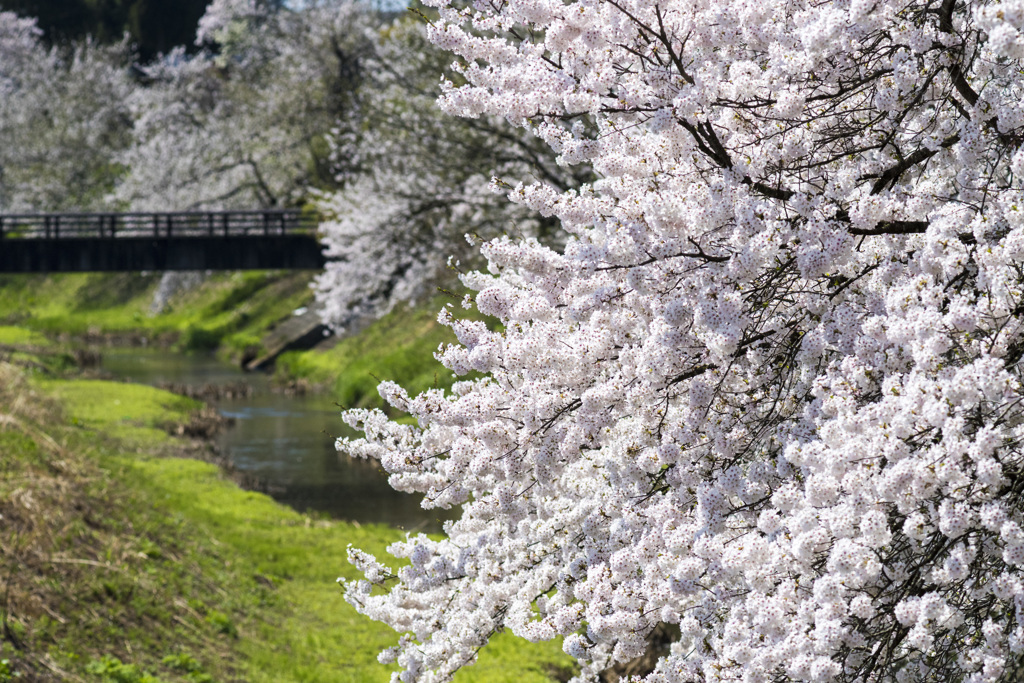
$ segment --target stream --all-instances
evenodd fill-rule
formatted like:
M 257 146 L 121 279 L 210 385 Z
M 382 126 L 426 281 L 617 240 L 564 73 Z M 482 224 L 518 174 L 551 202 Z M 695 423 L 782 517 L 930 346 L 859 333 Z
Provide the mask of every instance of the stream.
M 249 397 L 217 399 L 213 404 L 221 414 L 235 421 L 215 438 L 217 449 L 241 472 L 258 482 L 258 486 L 278 501 L 303 512 L 320 512 L 334 518 L 366 523 L 382 523 L 408 530 L 440 531 L 442 510 L 423 510 L 419 504 L 421 497 L 394 491 L 377 463 L 353 459 L 334 450 L 334 439 L 345 428 L 330 394 L 287 395 L 272 392 L 269 377 L 260 373 L 246 373 L 209 355 L 176 353 L 161 349 L 139 348 L 103 348 L 100 370 L 113 379 L 157 386 L 173 383 L 196 386 L 247 383 L 254 388 Z

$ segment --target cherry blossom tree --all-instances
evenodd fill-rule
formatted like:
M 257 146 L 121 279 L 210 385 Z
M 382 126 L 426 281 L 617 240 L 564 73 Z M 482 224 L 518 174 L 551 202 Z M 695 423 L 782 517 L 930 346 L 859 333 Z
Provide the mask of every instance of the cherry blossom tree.
M 87 41 L 64 49 L 45 46 L 35 19 L 21 18 L 10 12 L 0 12 L 0 211 L 24 211 L 84 210 L 101 208 L 122 170 L 113 161 L 114 154 L 128 144 L 129 121 L 125 101 L 133 86 L 127 71 L 126 45 L 100 46 Z
M 483 374 L 415 397 L 386 382 L 381 393 L 416 423 L 391 421 L 378 411 L 348 411 L 344 418 L 367 436 L 338 447 L 381 462 L 396 489 L 426 493 L 426 505 L 462 508 L 441 539 L 413 535 L 389 548 L 402 561 L 394 569 L 354 548 L 349 554 L 367 578 L 345 586 L 349 602 L 403 634 L 380 660 L 401 665 L 396 681 L 445 681 L 503 628 L 534 641 L 560 637 L 587 681 L 644 653 L 655 629 L 674 634 L 646 681 L 999 681 L 1016 676 L 1024 647 L 1024 468 L 1021 360 L 1024 353 L 1024 4 L 1019 0 L 834 0 L 814 4 L 787 0 L 483 0 L 466 5 L 436 0 L 438 15 L 427 30 L 432 42 L 456 54 L 456 77 L 444 85 L 444 109 L 464 117 L 502 116 L 547 142 L 565 165 L 592 164 L 598 180 L 567 192 L 538 177 L 509 191 L 512 202 L 558 220 L 570 236 L 562 249 L 504 236 L 482 245 L 489 268 L 462 278 L 476 294 L 465 302 L 503 323 L 498 331 L 441 311 L 460 341 L 437 356 L 457 375 Z
M 197 41 L 217 48 L 188 56 L 182 47 L 143 69 L 148 83 L 134 92 L 130 100 L 134 126 L 134 143 L 119 158 L 129 172 L 116 189 L 115 201 L 137 210 L 245 208 L 302 205 L 311 188 L 328 189 L 335 187 L 328 162 L 329 148 L 325 138 L 339 117 L 346 116 L 363 32 L 373 16 L 352 2 L 308 3 L 294 10 L 246 0 L 215 0 L 200 21 Z
M 361 55 L 361 77 L 350 116 L 338 122 L 332 138 L 336 175 L 343 188 L 322 198 L 319 209 L 329 218 L 320 226 L 330 259 L 316 285 L 325 320 L 342 329 L 357 320 L 384 313 L 397 303 L 417 300 L 454 281 L 449 259 L 465 270 L 479 264 L 479 250 L 471 245 L 505 232 L 557 242 L 562 234 L 554 218 L 542 216 L 488 189 L 494 176 L 509 184 L 541 177 L 561 191 L 580 186 L 592 176 L 588 166 L 560 167 L 550 147 L 527 131 L 515 128 L 498 115 L 459 120 L 443 114 L 435 103 L 441 91 L 438 75 L 447 69 L 451 56 L 428 43 L 423 23 L 410 15 L 366 32 L 367 48 Z

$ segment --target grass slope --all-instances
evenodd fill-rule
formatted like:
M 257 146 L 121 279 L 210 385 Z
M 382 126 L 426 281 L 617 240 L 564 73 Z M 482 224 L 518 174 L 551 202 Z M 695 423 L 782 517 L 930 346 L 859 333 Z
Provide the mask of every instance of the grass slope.
M 397 635 L 359 615 L 343 601 L 335 580 L 340 575 L 355 578 L 345 558 L 349 543 L 379 555 L 399 531 L 314 519 L 284 508 L 263 495 L 241 491 L 210 464 L 181 458 L 182 442 L 168 436 L 166 426 L 186 419 L 197 403 L 147 387 L 100 381 L 55 379 L 18 380 L 0 398 L 0 580 L 8 597 L 1 606 L 0 683 L 21 671 L 29 680 L 164 681 L 385 681 L 390 672 L 375 661 L 378 650 L 395 643 Z M 44 335 L 124 334 L 176 340 L 180 348 L 220 347 L 235 357 L 257 344 L 267 328 L 309 300 L 308 273 L 243 273 L 210 276 L 200 287 L 172 298 L 170 309 L 156 316 L 148 313 L 158 277 L 133 275 L 0 276 L 0 345 L 6 345 L 8 357 L 35 368 L 65 371 L 66 362 L 45 359 L 56 350 Z M 344 407 L 381 406 L 376 387 L 380 379 L 395 380 L 413 392 L 452 384 L 452 375 L 431 357 L 439 345 L 455 341 L 451 331 L 436 322 L 436 311 L 450 299 L 438 298 L 417 309 L 399 309 L 329 350 L 286 354 L 279 363 L 280 374 L 330 386 Z M 520 681 L 539 683 L 570 669 L 558 643 L 531 645 L 502 633 L 456 679 L 463 682 Z
M 199 286 L 171 297 L 167 308 L 157 315 L 149 312 L 159 281 L 159 275 L 123 273 L 108 274 L 0 275 L 0 345 L 34 347 L 47 344 L 47 337 L 105 335 L 172 341 L 181 350 L 219 349 L 222 355 L 234 359 L 259 352 L 262 337 L 280 321 L 311 301 L 311 272 L 249 271 L 208 275 Z M 455 377 L 432 357 L 439 346 L 456 342 L 452 331 L 436 322 L 437 312 L 454 298 L 440 295 L 416 307 L 401 306 L 352 337 L 343 338 L 330 349 L 285 353 L 277 362 L 277 374 L 283 379 L 302 379 L 330 390 L 343 407 L 383 407 L 376 388 L 382 379 L 396 381 L 415 394 L 432 387 L 450 387 Z M 455 305 L 453 315 L 480 317 Z
M 199 548 L 183 522 L 154 507 L 146 493 L 126 486 L 106 469 L 116 458 L 128 456 L 107 438 L 87 426 L 66 427 L 63 408 L 25 379 L 23 372 L 4 362 L 0 366 L 0 562 L 3 602 L 0 606 L 0 655 L 0 680 L 19 678 L 34 681 L 99 679 L 141 681 L 141 670 L 165 670 L 169 680 L 230 680 L 233 675 L 231 643 L 192 605 L 209 604 L 232 611 L 218 589 L 226 577 L 205 575 L 193 562 Z M 164 419 L 185 417 L 185 413 L 164 414 Z M 164 450 L 167 442 L 151 445 L 153 451 Z M 187 676 L 179 676 L 175 666 L 188 668 Z M 88 673 L 103 670 L 110 676 Z
M 0 363 L 0 574 L 4 599 L 0 616 L 0 681 L 11 680 L 15 672 L 30 680 L 71 680 L 140 683 L 144 681 L 279 681 L 283 682 L 386 681 L 390 672 L 375 661 L 376 652 L 396 641 L 395 633 L 362 617 L 342 600 L 336 576 L 355 577 L 344 557 L 349 543 L 378 554 L 400 534 L 397 530 L 310 518 L 278 505 L 264 495 L 240 490 L 212 465 L 180 457 L 184 445 L 160 428 L 170 421 L 184 421 L 196 403 L 149 387 L 85 380 L 25 380 L 21 371 Z M 503 633 L 481 653 L 480 663 L 459 673 L 459 681 L 546 681 L 551 671 L 565 671 L 568 663 L 557 643 L 531 645 Z
M 308 285 L 314 273 L 306 271 L 245 271 L 208 275 L 199 286 L 172 296 L 163 312 L 152 314 L 151 307 L 161 277 L 156 274 L 122 273 L 107 274 L 13 275 L 0 276 L 0 324 L 52 335 L 124 335 L 169 341 L 184 349 L 212 349 L 220 346 L 228 356 L 257 351 L 264 332 L 296 309 L 309 303 L 312 295 Z
M 430 388 L 449 388 L 456 379 L 452 373 L 433 357 L 439 347 L 456 342 L 454 332 L 436 321 L 439 310 L 453 299 L 447 296 L 438 296 L 416 307 L 401 306 L 370 325 L 358 334 L 341 339 L 332 348 L 284 353 L 277 361 L 277 372 L 284 378 L 301 378 L 330 388 L 340 405 L 346 408 L 384 407 L 376 388 L 381 380 L 395 381 L 414 395 Z M 458 317 L 483 319 L 478 313 L 454 307 L 451 312 Z

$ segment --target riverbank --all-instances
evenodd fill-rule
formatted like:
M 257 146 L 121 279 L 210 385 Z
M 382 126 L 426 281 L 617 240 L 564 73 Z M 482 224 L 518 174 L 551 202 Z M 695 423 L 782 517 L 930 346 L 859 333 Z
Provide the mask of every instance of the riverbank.
M 5 373 L 0 406 L 0 580 L 4 597 L 0 636 L 0 683 L 20 672 L 23 680 L 115 681 L 125 683 L 168 681 L 385 681 L 390 671 L 376 662 L 377 651 L 396 642 L 397 635 L 359 615 L 342 600 L 336 577 L 355 577 L 345 558 L 348 544 L 379 554 L 403 533 L 385 526 L 355 524 L 297 513 L 261 494 L 241 490 L 216 466 L 187 456 L 209 457 L 202 442 L 180 438 L 199 402 L 149 387 L 81 378 L 77 367 L 95 360 L 67 341 L 124 341 L 186 349 L 218 347 L 220 356 L 239 359 L 272 325 L 309 300 L 308 274 L 254 273 L 212 276 L 194 288 L 168 297 L 161 313 L 150 310 L 160 278 L 141 274 L 0 277 L 0 365 Z M 395 380 L 414 390 L 450 385 L 451 377 L 431 353 L 454 337 L 434 319 L 444 300 L 436 299 L 418 309 L 401 309 L 326 350 L 287 353 L 278 366 L 278 379 L 326 389 L 346 407 L 381 405 L 375 388 L 381 378 Z M 459 674 L 459 681 L 544 681 L 569 677 L 568 660 L 556 644 L 529 645 L 504 633 L 483 651 L 479 662 Z
M 29 343 L 74 342 L 80 349 L 82 345 L 150 345 L 186 352 L 211 350 L 235 365 L 264 353 L 262 343 L 269 331 L 312 303 L 311 272 L 255 271 L 194 276 L 188 286 L 168 291 L 159 274 L 0 275 L 0 343 Z M 384 407 L 375 389 L 381 379 L 393 380 L 415 393 L 435 386 L 448 388 L 455 378 L 432 357 L 438 346 L 456 341 L 451 331 L 437 323 L 437 312 L 454 298 L 439 295 L 415 307 L 401 306 L 356 334 L 328 342 L 323 348 L 287 352 L 278 358 L 274 372 L 278 384 L 289 391 L 327 391 L 343 407 Z M 456 305 L 452 313 L 463 316 L 476 315 Z
M 308 271 L 246 271 L 226 273 L 169 275 L 130 273 L 92 273 L 49 275 L 0 275 L 0 325 L 22 328 L 55 338 L 114 345 L 158 345 L 184 350 L 215 350 L 239 363 L 245 357 L 255 357 L 262 352 L 261 342 L 268 330 L 313 300 L 309 285 L 315 273 Z
M 342 338 L 328 348 L 286 352 L 278 358 L 275 373 L 280 382 L 300 382 L 325 388 L 343 408 L 383 408 L 384 404 L 376 389 L 381 380 L 395 381 L 413 394 L 432 388 L 449 388 L 456 378 L 433 357 L 439 346 L 456 342 L 452 330 L 437 323 L 437 313 L 452 298 L 438 296 L 415 307 L 401 306 L 367 326 L 357 334 Z
M 93 681 L 385 681 L 390 673 L 374 659 L 378 650 L 393 643 L 397 635 L 355 613 L 342 599 L 335 578 L 355 576 L 344 558 L 349 543 L 378 554 L 401 533 L 388 527 L 352 524 L 300 515 L 263 495 L 240 490 L 213 465 L 184 457 L 199 444 L 170 435 L 198 406 L 198 402 L 149 387 L 94 380 L 55 378 L 0 362 L 0 450 L 3 472 L 0 489 L 3 604 L 0 679 Z M 554 644 L 529 645 L 505 635 L 483 651 L 480 663 L 460 674 L 461 681 L 546 681 L 554 671 L 565 671 L 566 660 Z

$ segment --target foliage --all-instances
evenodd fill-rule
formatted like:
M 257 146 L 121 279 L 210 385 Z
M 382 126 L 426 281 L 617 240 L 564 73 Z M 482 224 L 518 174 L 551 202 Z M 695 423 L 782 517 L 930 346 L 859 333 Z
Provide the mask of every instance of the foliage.
M 103 683 L 160 683 L 158 679 L 140 670 L 136 665 L 123 663 L 120 659 L 105 654 L 100 659 L 90 662 L 86 667 L 86 672 L 99 677 Z
M 440 355 L 451 371 L 487 376 L 412 397 L 391 382 L 380 386 L 391 405 L 414 415 L 417 425 L 392 422 L 376 411 L 350 411 L 345 418 L 368 435 L 346 449 L 381 461 L 396 488 L 424 492 L 432 505 L 463 509 L 442 540 L 421 536 L 390 546 L 409 565 L 390 569 L 358 550 L 350 554 L 367 578 L 347 585 L 349 602 L 404 634 L 381 658 L 401 664 L 403 682 L 445 680 L 502 628 L 535 641 L 563 636 L 586 681 L 643 655 L 660 623 L 676 634 L 646 675 L 646 681 L 996 681 L 1012 678 L 1024 654 L 1024 427 L 1022 373 L 1024 314 L 1024 7 L 1018 2 L 839 1 L 804 5 L 781 0 L 453 3 L 437 0 L 440 15 L 427 31 L 433 42 L 456 53 L 459 79 L 443 84 L 445 110 L 467 117 L 502 116 L 544 138 L 564 164 L 591 163 L 599 180 L 568 192 L 540 178 L 511 189 L 511 200 L 558 219 L 572 237 L 557 251 L 530 240 L 500 238 L 483 245 L 489 272 L 464 276 L 478 310 L 503 322 L 498 332 L 442 314 L 461 340 Z
M 12 670 L 10 659 L 2 659 L 0 662 L 0 681 L 7 683 L 21 677 L 20 671 Z
M 206 621 L 213 625 L 218 633 L 234 638 L 238 638 L 238 631 L 230 617 L 223 613 L 215 610 L 209 612 L 206 616 Z

